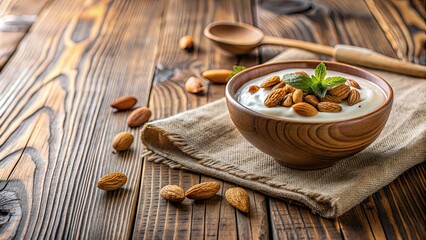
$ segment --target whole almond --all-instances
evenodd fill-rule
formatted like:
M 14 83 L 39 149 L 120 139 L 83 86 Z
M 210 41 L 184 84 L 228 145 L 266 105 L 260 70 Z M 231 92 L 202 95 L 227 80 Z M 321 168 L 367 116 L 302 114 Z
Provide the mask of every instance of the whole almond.
M 252 85 L 248 87 L 250 88 L 247 90 L 251 93 L 256 93 L 260 88 L 260 87 L 256 85 Z
M 313 95 L 308 95 L 304 97 L 305 102 L 309 103 L 310 104 L 315 107 L 317 106 L 319 102 L 317 97 Z
M 250 209 L 250 205 L 249 196 L 247 192 L 242 188 L 238 187 L 234 187 L 236 188 L 231 188 L 226 191 L 225 193 L 225 197 L 228 203 L 229 203 L 234 207 L 239 210 L 245 213 L 248 213 Z
M 190 199 L 198 200 L 211 198 L 212 197 L 218 192 L 220 188 L 220 184 L 217 182 L 202 182 L 204 183 L 197 184 L 193 186 L 185 192 L 186 197 Z
M 182 37 L 179 40 L 179 46 L 181 49 L 189 51 L 193 49 L 193 38 L 190 36 L 187 35 Z
M 318 114 L 318 112 L 316 108 L 309 104 L 304 102 L 300 102 L 302 103 L 297 103 L 292 106 L 293 110 L 298 114 L 302 116 L 308 117 L 312 117 Z
M 309 76 L 306 72 L 302 71 L 293 72 L 296 74 L 305 75 L 303 76 L 309 77 Z
M 183 189 L 179 186 L 175 185 L 165 185 L 160 191 L 160 195 L 164 198 L 169 201 L 176 202 L 182 202 L 185 198 L 185 193 Z
M 336 96 L 342 99 L 346 99 L 349 94 L 351 89 L 350 88 L 348 85 L 344 84 L 337 86 L 329 90 L 328 89 L 328 94 L 333 95 L 331 96 Z
M 151 110 L 148 108 L 144 107 L 140 107 L 132 111 L 130 115 L 128 116 L 127 123 L 129 127 L 137 127 L 143 124 L 148 121 L 151 116 Z
M 321 102 L 319 103 L 318 103 L 317 107 L 320 112 L 338 112 L 342 111 L 342 107 L 339 104 L 331 102 Z
M 284 98 L 284 99 L 281 104 L 281 106 L 285 107 L 289 107 L 293 105 L 293 99 L 292 97 L 293 93 L 288 93 Z
M 279 76 L 274 76 L 270 77 L 264 80 L 260 85 L 261 88 L 266 88 L 271 87 L 281 82 L 281 80 Z
M 130 148 L 134 140 L 134 137 L 132 133 L 128 132 L 121 132 L 115 136 L 112 142 L 112 145 L 115 150 L 120 151 L 124 151 Z
M 278 88 L 280 89 L 273 90 L 269 93 L 264 102 L 264 105 L 267 107 L 274 107 L 278 105 L 284 98 L 286 94 L 285 90 L 282 88 Z
M 347 100 L 348 101 L 348 105 L 352 106 L 353 105 L 361 101 L 360 93 L 355 89 L 352 89 Z
M 194 93 L 198 93 L 205 90 L 204 86 L 202 84 L 200 79 L 192 76 L 193 77 L 189 77 L 185 83 L 185 89 L 187 92 Z
M 360 85 L 354 80 L 352 79 L 347 79 L 347 84 L 352 87 L 359 89 L 361 89 Z
M 219 84 L 225 84 L 227 83 L 232 72 L 233 71 L 231 71 L 227 69 L 213 69 L 205 71 L 202 74 L 203 77 L 214 83 Z
M 326 95 L 326 96 L 319 101 L 324 102 L 328 102 L 341 103 L 342 101 L 343 100 L 339 97 L 327 94 Z
M 109 191 L 113 191 L 118 189 L 122 187 L 127 181 L 127 176 L 121 173 L 117 172 L 113 172 L 105 175 L 98 180 L 97 187 L 103 190 Z
M 303 102 L 303 91 L 301 89 L 297 89 L 293 92 L 292 96 L 294 104 L 295 103 Z
M 297 89 L 295 88 L 289 84 L 286 84 L 284 88 L 284 89 L 286 92 L 287 93 L 291 93 L 295 91 Z
M 132 108 L 137 102 L 137 101 L 136 97 L 132 96 L 122 96 L 115 100 L 111 103 L 111 107 L 121 111 L 124 110 L 128 110 Z
M 272 90 L 274 90 L 280 88 L 284 88 L 286 84 L 282 79 L 279 83 L 274 86 L 273 86 Z

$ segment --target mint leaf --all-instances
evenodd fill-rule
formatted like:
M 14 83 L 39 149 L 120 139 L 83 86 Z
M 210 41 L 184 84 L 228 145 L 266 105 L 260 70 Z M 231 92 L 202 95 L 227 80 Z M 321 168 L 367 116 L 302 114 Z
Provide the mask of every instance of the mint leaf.
M 305 92 L 309 92 L 308 93 L 312 92 L 311 87 L 311 86 L 313 82 L 311 78 L 301 74 L 289 73 L 291 74 L 286 74 L 283 76 L 283 80 L 288 84 L 289 84 L 294 87 L 300 89 Z
M 330 77 L 325 79 L 322 83 L 324 87 L 328 90 L 332 89 L 334 87 L 344 84 L 346 82 L 346 78 L 340 76 L 336 76 L 334 77 Z
M 235 65 L 234 67 L 233 65 L 233 70 L 234 70 L 230 75 L 227 80 L 231 79 L 233 76 L 242 71 L 246 69 L 246 67 L 244 66 L 239 66 Z
M 317 83 L 312 84 L 311 88 L 315 95 L 316 95 L 321 98 L 324 98 L 326 94 L 327 90 L 322 84 L 321 82 L 317 82 Z
M 319 63 L 315 69 L 315 75 L 316 79 L 320 80 L 318 81 L 323 81 L 326 75 L 326 67 L 324 63 L 322 62 L 320 63 Z

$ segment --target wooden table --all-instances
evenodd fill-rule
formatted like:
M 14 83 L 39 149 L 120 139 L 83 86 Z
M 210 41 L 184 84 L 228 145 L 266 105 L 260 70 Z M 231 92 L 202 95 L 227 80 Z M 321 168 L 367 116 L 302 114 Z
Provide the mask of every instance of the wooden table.
M 210 180 L 209 177 L 185 171 L 173 170 L 164 165 L 148 162 L 141 158 L 142 147 L 138 138 L 130 151 L 114 155 L 111 148 L 111 140 L 119 131 L 130 131 L 138 137 L 140 129 L 129 129 L 126 125 L 127 112 L 115 112 L 108 106 L 112 100 L 122 95 L 136 95 L 140 106 L 149 106 L 153 112 L 153 120 L 163 118 L 208 103 L 224 96 L 224 85 L 209 85 L 205 95 L 187 94 L 182 86 L 187 77 L 208 68 L 230 68 L 235 64 L 252 66 L 266 61 L 284 49 L 280 47 L 263 47 L 249 55 L 238 57 L 227 55 L 214 48 L 202 34 L 203 28 L 212 21 L 221 20 L 240 21 L 256 25 L 268 34 L 332 45 L 339 43 L 350 44 L 370 48 L 389 56 L 425 65 L 425 0 L 313 0 L 309 1 L 193 0 L 97 0 L 1 0 L 0 15 L 38 15 L 36 22 L 15 30 L 2 26 L 0 30 L 0 65 L 2 69 L 0 77 L 0 239 L 47 238 L 92 239 L 96 238 L 197 239 L 316 239 L 321 238 L 342 239 L 417 239 L 425 237 L 426 199 L 425 187 L 426 163 L 416 166 L 336 220 L 329 220 L 314 215 L 307 209 L 251 191 L 251 213 L 247 216 L 236 211 L 219 196 L 209 200 L 178 205 L 169 203 L 159 197 L 159 189 L 168 183 L 179 184 L 186 188 L 199 182 Z M 104 193 L 95 186 L 101 175 L 115 171 L 124 172 L 128 177 L 128 182 L 122 190 Z M 186 34 L 194 36 L 196 46 L 192 54 L 178 49 L 178 39 Z M 221 194 L 233 184 L 222 182 Z

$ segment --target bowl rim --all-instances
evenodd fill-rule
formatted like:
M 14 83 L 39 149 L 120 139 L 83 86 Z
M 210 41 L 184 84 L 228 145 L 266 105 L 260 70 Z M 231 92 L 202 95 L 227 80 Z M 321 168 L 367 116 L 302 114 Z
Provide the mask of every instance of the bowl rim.
M 225 92 L 225 96 L 226 100 L 230 102 L 233 106 L 237 107 L 240 111 L 244 111 L 245 113 L 260 117 L 278 121 L 282 121 L 287 122 L 305 124 L 329 124 L 346 122 L 353 121 L 362 120 L 375 114 L 392 103 L 393 99 L 393 90 L 389 83 L 377 74 L 371 72 L 361 68 L 347 64 L 332 61 L 312 60 L 286 60 L 277 62 L 260 64 L 246 69 L 233 76 L 228 82 L 226 86 Z M 382 81 L 389 89 L 389 94 L 386 94 L 386 90 L 374 83 L 377 86 L 384 92 L 385 96 L 385 101 L 378 107 L 375 110 L 360 116 L 348 119 L 339 120 L 333 121 L 314 121 L 306 122 L 298 120 L 287 118 L 283 118 L 269 115 L 255 111 L 239 103 L 235 98 L 236 93 L 232 97 L 231 90 L 231 86 L 236 78 L 249 71 L 270 66 L 283 64 L 300 63 L 319 63 L 324 62 L 325 64 L 338 65 L 342 67 L 351 68 L 353 69 L 375 77 Z M 371 82 L 370 80 L 366 79 L 366 80 Z

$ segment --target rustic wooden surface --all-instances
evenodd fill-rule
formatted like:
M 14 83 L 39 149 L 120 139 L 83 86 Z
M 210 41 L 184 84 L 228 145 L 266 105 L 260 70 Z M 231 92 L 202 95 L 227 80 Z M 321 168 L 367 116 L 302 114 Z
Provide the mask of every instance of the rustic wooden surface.
M 209 85 L 205 95 L 186 94 L 183 87 L 185 79 L 205 69 L 218 67 L 229 68 L 236 64 L 251 66 L 266 61 L 284 49 L 280 47 L 263 47 L 246 56 L 238 57 L 226 55 L 213 47 L 202 35 L 203 26 L 215 20 L 233 20 L 257 25 L 268 34 L 334 45 L 338 43 L 352 44 L 373 49 L 386 55 L 426 65 L 425 55 L 426 30 L 424 0 L 366 0 L 362 1 L 340 0 L 287 1 L 217 0 L 202 1 L 178 0 L 139 1 L 113 0 L 86 1 L 82 0 L 1 0 L 0 15 L 39 15 L 29 32 L 0 32 L 0 74 L 0 239 L 44 238 L 74 238 L 219 239 L 316 239 L 321 238 L 342 239 L 422 239 L 426 234 L 424 228 L 426 216 L 426 164 L 418 165 L 338 219 L 328 220 L 312 214 L 308 209 L 250 191 L 252 209 L 249 215 L 242 214 L 231 207 L 219 196 L 206 201 L 184 201 L 182 205 L 169 203 L 159 197 L 159 188 L 168 183 L 179 184 L 186 188 L 195 183 L 210 180 L 207 176 L 169 168 L 164 165 L 144 161 L 140 157 L 142 148 L 138 139 L 130 151 L 118 154 L 112 154 L 110 143 L 115 134 L 128 129 L 125 124 L 127 113 L 113 111 L 108 107 L 111 101 L 120 95 L 137 95 L 141 106 L 149 106 L 153 111 L 153 119 L 159 119 L 196 107 L 223 97 L 225 86 Z M 128 174 L 129 180 L 123 189 L 108 194 L 96 188 L 97 178 L 113 170 Z M 177 45 L 177 39 L 186 34 L 194 36 L 196 47 L 192 53 L 181 51 Z M 223 181 L 220 194 L 233 185 Z M 140 129 L 130 129 L 137 136 Z

